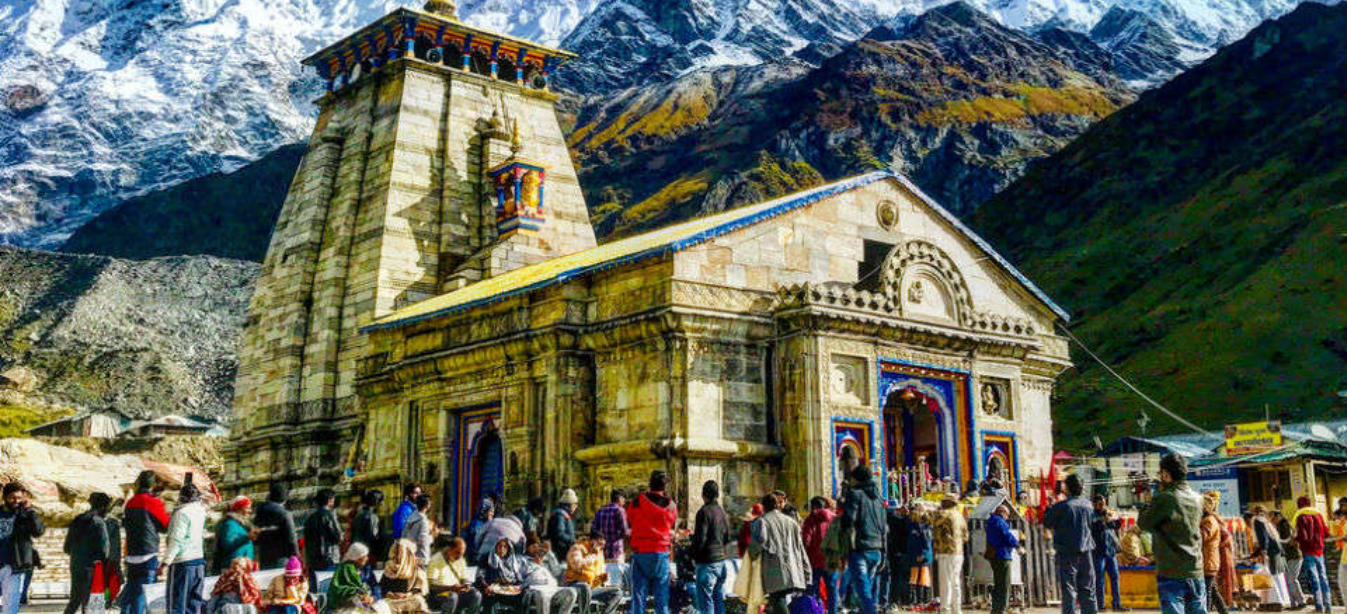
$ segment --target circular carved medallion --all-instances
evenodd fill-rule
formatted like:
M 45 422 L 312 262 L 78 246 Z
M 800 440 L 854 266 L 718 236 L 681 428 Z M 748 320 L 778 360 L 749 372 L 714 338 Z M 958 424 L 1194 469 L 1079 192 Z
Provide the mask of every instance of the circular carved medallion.
M 898 209 L 896 204 L 891 201 L 881 201 L 877 208 L 877 217 L 879 225 L 886 229 L 892 229 L 896 224 L 898 220 Z

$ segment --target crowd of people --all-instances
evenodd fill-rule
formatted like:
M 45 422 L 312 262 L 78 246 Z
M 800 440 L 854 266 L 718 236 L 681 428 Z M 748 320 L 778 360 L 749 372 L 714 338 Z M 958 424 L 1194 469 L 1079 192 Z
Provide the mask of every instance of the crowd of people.
M 189 473 L 172 511 L 168 513 L 152 471 L 140 474 L 118 520 L 109 516 L 115 502 L 100 492 L 89 497 L 89 508 L 69 525 L 65 542 L 72 580 L 66 614 L 85 608 L 97 565 L 122 580 L 117 605 L 128 614 L 147 612 L 145 587 L 163 576 L 168 614 L 229 614 L 232 606 L 250 606 L 261 614 L 359 614 L 428 613 L 614 614 L 628 597 L 630 614 L 668 614 L 690 605 L 700 614 L 725 614 L 727 595 L 734 594 L 754 614 L 836 614 L 844 608 L 864 614 L 900 609 L 960 614 L 970 535 L 966 502 L 953 492 L 903 502 L 886 498 L 869 467 L 861 465 L 847 472 L 837 501 L 816 495 L 803 515 L 781 490 L 764 494 L 738 519 L 726 513 L 716 481 L 704 482 L 692 531 L 681 525 L 666 473 L 656 470 L 635 497 L 616 489 L 585 525 L 578 522 L 579 497 L 566 488 L 551 509 L 538 497 L 510 513 L 497 495 L 482 499 L 466 529 L 456 536 L 435 524 L 431 497 L 412 483 L 386 520 L 382 491 L 368 490 L 348 514 L 337 511 L 335 491 L 323 489 L 314 496 L 302 523 L 296 524 L 284 486 L 273 484 L 265 502 L 236 497 L 213 529 L 212 550 L 206 553 L 207 511 Z M 1237 606 L 1236 562 L 1257 563 L 1284 595 L 1281 605 L 1331 611 L 1325 545 L 1347 536 L 1347 498 L 1330 524 L 1304 497 L 1291 519 L 1255 506 L 1245 519 L 1253 535 L 1248 560 L 1236 561 L 1233 534 L 1218 513 L 1216 493 L 1198 494 L 1186 484 L 1183 458 L 1167 455 L 1135 523 L 1127 529 L 1101 496 L 1086 498 L 1085 485 L 1075 473 L 1064 479 L 1064 496 L 1042 511 L 1038 524 L 1052 542 L 1063 614 L 1096 614 L 1110 595 L 1114 611 L 1125 611 L 1119 595 L 1119 565 L 1154 564 L 1159 603 L 1166 614 L 1205 614 L 1209 607 L 1223 614 Z M 36 555 L 32 543 L 45 529 L 20 483 L 9 483 L 0 510 L 0 614 L 14 614 Z M 978 494 L 985 510 L 984 551 L 976 554 L 990 571 L 991 614 L 1008 613 L 1011 581 L 1024 537 L 1015 529 L 1019 513 L 998 483 L 989 481 Z M 1303 594 L 1297 579 L 1303 569 L 1310 590 Z M 209 591 L 204 590 L 207 574 L 219 574 Z M 1347 559 L 1337 577 L 1347 577 Z

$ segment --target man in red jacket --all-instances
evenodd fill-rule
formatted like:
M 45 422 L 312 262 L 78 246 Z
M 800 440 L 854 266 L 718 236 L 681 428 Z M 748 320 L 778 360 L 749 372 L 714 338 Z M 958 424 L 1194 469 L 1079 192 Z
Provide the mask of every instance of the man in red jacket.
M 1295 538 L 1303 558 L 1303 565 L 1310 579 L 1310 586 L 1315 598 L 1316 611 L 1326 613 L 1331 610 L 1331 596 L 1324 558 L 1324 546 L 1327 533 L 1327 524 L 1318 509 L 1312 506 L 1309 496 L 1302 496 L 1297 499 L 1298 510 L 1294 516 Z
M 167 530 L 170 519 L 163 502 L 156 494 L 157 478 L 153 471 L 145 470 L 138 475 L 135 484 L 136 494 L 125 504 L 123 525 L 126 547 L 126 580 L 120 595 L 120 603 L 123 614 L 143 614 L 148 612 L 143 585 L 156 583 L 159 562 L 160 534 Z
M 655 470 L 649 478 L 649 490 L 639 495 L 627 509 L 631 530 L 630 545 L 633 552 L 631 567 L 632 592 L 630 606 L 630 614 L 645 614 L 646 596 L 653 596 L 656 614 L 669 614 L 669 597 L 671 577 L 670 550 L 678 510 L 672 498 L 666 494 L 668 479 L 666 472 Z

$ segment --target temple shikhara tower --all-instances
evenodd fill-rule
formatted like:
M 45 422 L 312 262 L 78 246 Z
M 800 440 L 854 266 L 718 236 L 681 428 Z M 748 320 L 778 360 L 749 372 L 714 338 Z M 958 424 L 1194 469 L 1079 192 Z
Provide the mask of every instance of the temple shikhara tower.
M 1070 365 L 1066 342 L 1053 331 L 1068 315 L 958 220 L 896 172 L 879 171 L 598 246 L 549 92 L 549 74 L 572 54 L 461 24 L 449 2 L 436 1 L 419 10 L 399 9 L 306 60 L 329 84 L 314 132 L 277 223 L 243 336 L 225 488 L 234 493 L 262 494 L 273 480 L 304 492 L 324 485 L 395 492 L 404 480 L 425 483 L 448 527 L 462 528 L 480 497 L 500 492 L 510 504 L 570 487 L 581 493 L 586 512 L 605 501 L 610 487 L 636 487 L 656 468 L 667 470 L 690 518 L 703 480 L 718 479 L 732 510 L 776 487 L 798 500 L 836 492 L 845 466 L 864 461 L 881 477 L 1024 480 L 1047 467 L 1052 451 L 1050 405 L 1054 379 Z

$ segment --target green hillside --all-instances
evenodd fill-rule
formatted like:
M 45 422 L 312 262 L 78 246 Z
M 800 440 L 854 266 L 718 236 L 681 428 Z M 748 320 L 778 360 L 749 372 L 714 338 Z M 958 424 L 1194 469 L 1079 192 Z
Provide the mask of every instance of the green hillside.
M 1073 331 L 1144 391 L 1203 426 L 1215 428 L 1232 421 L 1261 418 L 1267 403 L 1276 415 L 1298 420 L 1338 415 L 1347 407 L 1336 391 L 1347 388 L 1347 87 L 1347 7 L 1306 3 L 1284 18 L 1266 23 L 1204 63 L 1101 122 L 980 208 L 970 222 L 1074 314 Z M 1077 351 L 1077 371 L 1060 379 L 1057 425 L 1061 446 L 1082 445 L 1094 434 L 1122 435 L 1136 432 L 1135 420 L 1144 404 Z M 1152 409 L 1152 433 L 1182 431 L 1182 427 Z

